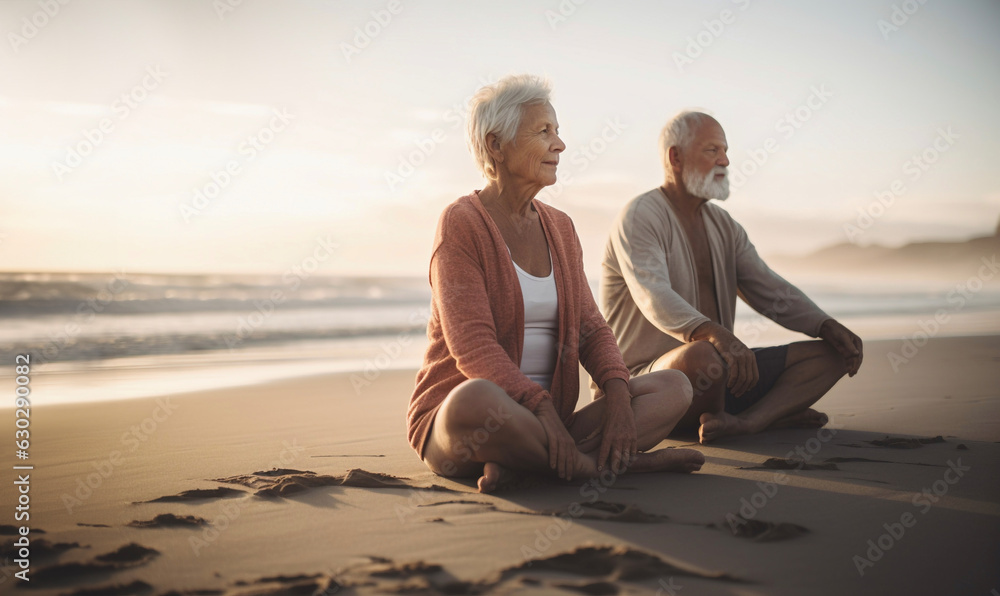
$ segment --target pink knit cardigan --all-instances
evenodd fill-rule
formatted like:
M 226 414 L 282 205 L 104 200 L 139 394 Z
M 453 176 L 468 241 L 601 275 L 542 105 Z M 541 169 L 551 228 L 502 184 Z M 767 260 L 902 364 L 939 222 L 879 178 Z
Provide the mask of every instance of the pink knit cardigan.
M 431 315 L 427 332 L 430 342 L 407 410 L 408 441 L 421 457 L 436 412 L 451 390 L 467 379 L 487 379 L 504 389 L 511 398 L 533 412 L 543 399 L 551 399 L 564 424 L 570 421 L 579 398 L 579 362 L 601 387 L 612 378 L 630 379 L 614 336 L 595 303 L 583 269 L 582 249 L 573 224 L 567 214 L 536 200 L 531 204 L 539 216 L 551 254 L 558 298 L 558 356 L 550 392 L 527 378 L 520 370 L 524 331 L 524 308 L 519 282 L 503 237 L 475 192 L 450 204 L 440 216 L 431 258 L 429 278 L 432 291 Z

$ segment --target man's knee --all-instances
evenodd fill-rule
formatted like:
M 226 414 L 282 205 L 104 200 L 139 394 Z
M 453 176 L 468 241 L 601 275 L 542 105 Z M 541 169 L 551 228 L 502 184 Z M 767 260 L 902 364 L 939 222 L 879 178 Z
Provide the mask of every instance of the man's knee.
M 725 363 L 723 359 L 716 349 L 714 345 L 707 341 L 699 340 L 688 345 L 682 357 L 685 369 L 697 371 L 706 371 L 713 370 L 724 367 Z
M 823 340 L 806 341 L 789 344 L 789 355 L 787 359 L 790 365 L 795 362 L 811 361 L 817 374 L 829 374 L 838 378 L 846 373 L 846 363 L 844 357 L 829 343 Z
M 728 377 L 728 370 L 725 362 L 713 345 L 707 341 L 696 341 L 676 349 L 681 350 L 670 364 L 670 368 L 682 371 L 686 374 L 696 395 L 701 395 L 708 391 L 714 394 L 714 389 L 724 383 Z
M 815 348 L 817 352 L 817 357 L 821 360 L 823 368 L 832 373 L 844 374 L 845 370 L 845 359 L 834 346 L 824 340 L 819 340 L 814 342 L 810 342 Z

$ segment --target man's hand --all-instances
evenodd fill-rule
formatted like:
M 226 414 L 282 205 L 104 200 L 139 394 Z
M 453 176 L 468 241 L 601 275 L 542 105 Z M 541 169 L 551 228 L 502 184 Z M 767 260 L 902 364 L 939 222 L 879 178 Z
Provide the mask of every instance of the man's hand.
M 704 323 L 695 329 L 691 336 L 692 341 L 706 340 L 713 345 L 729 367 L 729 374 L 727 386 L 732 394 L 738 397 L 757 384 L 759 378 L 759 374 L 754 353 L 730 331 L 720 325 L 710 321 Z
M 831 344 L 845 360 L 846 371 L 851 378 L 859 371 L 863 358 L 863 343 L 859 337 L 834 319 L 828 319 L 822 325 L 819 332 L 819 337 Z
M 577 463 L 576 459 L 579 453 L 575 443 L 549 399 L 543 399 L 539 404 L 534 413 L 542 425 L 547 437 L 550 467 L 557 472 L 559 477 L 568 481 L 572 479 L 573 472 L 576 468 Z
M 599 448 L 597 463 L 598 470 L 602 470 L 609 461 L 613 472 L 619 474 L 625 471 L 637 452 L 637 433 L 635 425 L 635 416 L 631 406 L 631 395 L 628 383 L 621 379 L 613 379 L 604 384 L 604 389 L 606 404 L 600 449 Z

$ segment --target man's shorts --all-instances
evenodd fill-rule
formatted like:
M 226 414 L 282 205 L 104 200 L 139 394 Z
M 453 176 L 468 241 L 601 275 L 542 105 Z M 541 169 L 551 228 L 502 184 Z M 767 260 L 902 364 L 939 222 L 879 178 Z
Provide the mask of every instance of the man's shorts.
M 731 414 L 739 414 L 752 406 L 771 390 L 779 377 L 784 372 L 788 345 L 759 348 L 751 348 L 755 355 L 759 376 L 758 383 L 738 397 L 734 396 L 727 387 L 725 394 L 724 411 Z

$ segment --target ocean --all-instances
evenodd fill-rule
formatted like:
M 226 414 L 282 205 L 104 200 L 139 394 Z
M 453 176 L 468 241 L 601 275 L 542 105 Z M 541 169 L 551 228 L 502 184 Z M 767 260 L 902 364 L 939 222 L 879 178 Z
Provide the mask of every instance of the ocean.
M 429 315 L 430 291 L 426 277 L 356 277 L 138 274 L 122 272 L 99 273 L 0 273 L 0 378 L 12 377 L 15 355 L 31 354 L 34 380 L 45 388 L 44 403 L 91 401 L 180 392 L 277 380 L 286 377 L 351 371 L 361 382 L 373 380 L 384 370 L 418 368 L 426 346 L 425 327 Z M 841 286 L 801 286 L 818 305 L 866 339 L 902 340 L 914 334 L 959 335 L 1000 332 L 1000 287 L 995 285 L 958 298 L 953 290 L 918 286 L 873 288 Z M 805 339 L 769 322 L 739 302 L 735 331 L 753 346 Z M 934 327 L 934 313 L 946 313 L 947 321 Z

